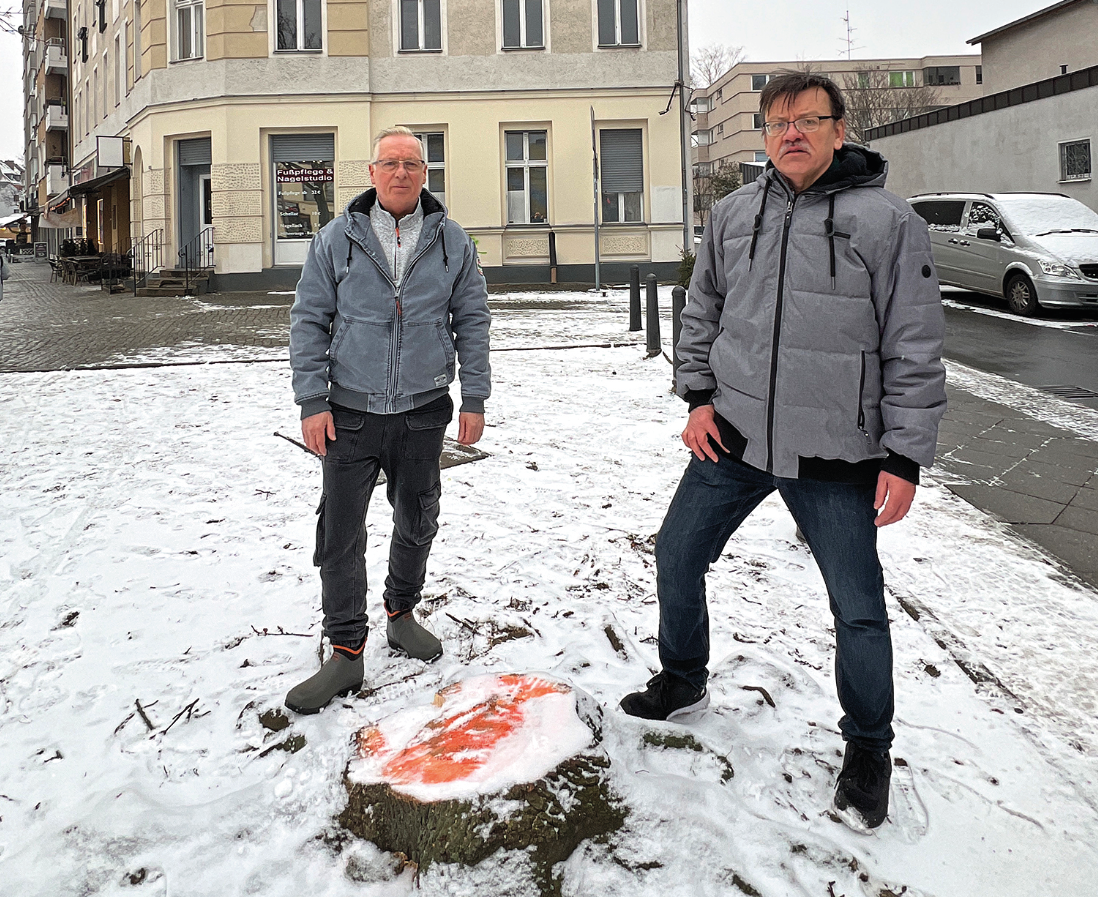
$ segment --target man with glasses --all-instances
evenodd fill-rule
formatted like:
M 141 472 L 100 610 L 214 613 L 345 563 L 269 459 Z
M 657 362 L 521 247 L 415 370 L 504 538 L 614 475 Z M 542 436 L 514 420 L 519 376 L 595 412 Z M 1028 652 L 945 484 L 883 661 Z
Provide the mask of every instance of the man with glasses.
M 887 816 L 893 708 L 892 653 L 876 539 L 878 528 L 901 520 L 911 506 L 921 468 L 932 464 L 945 398 L 941 352 L 945 324 L 926 225 L 907 203 L 883 189 L 888 165 L 878 153 L 845 142 L 844 99 L 835 84 L 824 76 L 793 72 L 769 80 L 760 97 L 769 163 L 761 176 L 715 205 L 699 250 L 677 348 L 681 362 L 676 387 L 691 409 L 682 438 L 692 455 L 656 541 L 660 673 L 621 703 L 626 713 L 648 719 L 672 719 L 706 707 L 710 649 L 704 575 L 744 519 L 770 493 L 778 490 L 807 541 L 826 583 L 836 630 L 836 676 L 846 753 L 836 788 L 835 807 L 854 827 L 878 827 Z
M 365 548 L 365 516 L 374 486 L 383 471 L 394 523 L 383 596 L 389 648 L 427 662 L 442 655 L 441 641 L 414 618 L 438 521 L 441 490 L 440 460 L 445 429 L 454 414 L 448 389 L 460 364 L 461 398 L 457 441 L 468 446 L 480 440 L 484 426 L 484 404 L 490 393 L 489 322 L 486 285 L 474 243 L 425 186 L 426 170 L 421 143 L 409 129 L 397 126 L 378 133 L 369 170 L 374 187 L 352 200 L 343 215 L 324 226 L 311 243 L 291 311 L 290 350 L 295 401 L 301 408 L 304 444 L 323 459 L 323 490 L 319 508 L 314 563 L 320 568 L 324 632 L 333 651 L 317 673 L 289 691 L 285 705 L 299 713 L 316 713 L 336 696 L 360 689 L 364 674 L 363 651 L 367 633 Z

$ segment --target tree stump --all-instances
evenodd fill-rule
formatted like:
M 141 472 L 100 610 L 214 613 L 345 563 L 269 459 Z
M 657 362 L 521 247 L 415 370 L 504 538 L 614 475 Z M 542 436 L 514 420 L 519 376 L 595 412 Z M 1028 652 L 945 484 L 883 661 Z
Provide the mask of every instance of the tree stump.
M 601 710 L 592 698 L 561 681 L 538 675 L 484 675 L 455 683 L 438 693 L 431 704 L 407 708 L 356 733 L 356 751 L 343 777 L 350 801 L 337 820 L 345 829 L 387 851 L 402 854 L 422 871 L 435 862 L 475 865 L 500 850 L 526 851 L 542 895 L 559 895 L 560 886 L 550 870 L 588 839 L 604 839 L 622 826 L 628 811 L 607 783 L 609 760 L 601 748 Z

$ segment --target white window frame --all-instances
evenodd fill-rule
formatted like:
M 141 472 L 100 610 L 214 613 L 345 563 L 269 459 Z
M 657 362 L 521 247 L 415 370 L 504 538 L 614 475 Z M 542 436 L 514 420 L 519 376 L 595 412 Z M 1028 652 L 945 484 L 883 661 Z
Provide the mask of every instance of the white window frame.
M 443 171 L 443 192 L 430 191 L 436 196 L 445 204 L 446 188 L 446 169 L 447 143 L 445 130 L 438 128 L 412 128 L 415 137 L 420 140 L 423 148 L 423 154 L 427 167 L 427 176 L 426 187 L 430 190 L 430 171 Z M 443 159 L 433 161 L 429 159 L 428 137 L 441 137 L 443 148 Z
M 634 127 L 628 128 L 618 128 L 600 127 L 599 132 L 600 162 L 599 182 L 600 214 L 601 223 L 612 226 L 621 225 L 634 225 L 643 224 L 645 220 L 644 159 L 644 147 L 645 143 L 643 129 Z M 640 203 L 637 219 L 627 221 L 626 214 L 626 197 L 634 194 L 625 192 L 608 193 L 603 188 L 603 172 L 602 133 L 615 130 L 640 130 L 640 136 L 642 183 L 642 190 L 633 192 L 639 193 Z M 616 196 L 617 221 L 607 221 L 602 203 L 606 196 Z
M 498 12 L 498 45 L 502 51 L 531 50 L 548 50 L 549 28 L 548 18 L 549 8 L 549 0 L 539 0 L 541 8 L 542 41 L 537 44 L 530 44 L 526 4 L 526 0 L 498 0 L 497 8 Z M 520 43 L 514 46 L 505 44 L 504 15 L 504 6 L 511 1 L 518 4 L 520 23 Z
M 548 128 L 530 127 L 524 128 L 505 129 L 503 144 L 505 220 L 506 226 L 519 227 L 538 227 L 547 226 L 550 215 L 549 204 L 549 195 L 548 162 L 550 154 L 549 135 Z M 531 222 L 531 180 L 530 171 L 535 168 L 543 168 L 546 173 L 546 222 Z M 516 222 L 510 221 L 509 193 L 507 186 L 508 173 L 513 169 L 523 170 L 524 186 L 524 221 Z M 523 139 L 523 160 L 508 160 L 506 150 L 508 134 L 521 134 Z M 546 160 L 530 160 L 529 146 L 531 134 L 545 134 Z
M 134 85 L 139 80 L 142 74 L 141 69 L 141 55 L 142 51 L 141 46 L 141 31 L 142 27 L 141 16 L 141 4 L 142 0 L 134 0 L 133 7 L 134 7 L 133 50 L 134 67 L 133 68 L 133 79 Z
M 594 45 L 595 49 L 636 48 L 643 48 L 645 44 L 645 21 L 646 15 L 645 0 L 613 0 L 615 7 L 614 22 L 615 42 L 611 44 L 600 43 L 599 0 L 591 0 L 592 8 L 592 20 L 594 27 Z M 622 2 L 634 2 L 637 10 L 637 43 L 622 43 L 621 4 Z
M 327 55 L 327 0 L 320 0 L 320 26 L 321 46 L 316 48 L 306 48 L 301 46 L 305 30 L 301 27 L 304 20 L 304 0 L 296 0 L 295 13 L 297 26 L 296 31 L 296 40 L 297 46 L 292 48 L 282 48 L 278 46 L 279 39 L 278 16 L 279 0 L 269 0 L 268 9 L 268 20 L 271 24 L 270 33 L 270 50 L 272 54 L 284 54 L 301 53 L 315 55 Z
M 447 53 L 447 0 L 417 0 L 417 14 L 418 36 L 416 47 L 404 47 L 402 43 L 403 34 L 402 21 L 403 4 L 401 0 L 393 0 L 392 10 L 393 32 L 393 46 L 397 49 L 394 55 L 406 53 Z M 425 3 L 435 3 L 439 4 L 440 29 L 440 48 L 425 48 L 425 18 L 423 10 Z
M 1090 137 L 1058 142 L 1058 164 L 1060 176 L 1059 183 L 1076 183 L 1090 181 L 1093 176 L 1093 148 L 1091 139 Z M 1084 174 L 1073 176 L 1068 176 L 1065 170 L 1066 154 L 1066 147 L 1086 144 L 1090 161 L 1090 169 Z
M 180 62 L 204 59 L 205 18 L 204 13 L 204 0 L 171 0 L 172 15 L 171 16 L 173 62 Z M 183 56 L 183 41 L 185 36 L 189 37 L 192 43 L 192 51 L 190 55 Z
M 752 113 L 752 123 L 751 130 L 762 131 L 765 123 L 762 111 Z
M 119 106 L 125 94 L 125 57 L 124 48 L 125 32 L 123 27 L 115 36 L 115 51 L 113 60 L 114 66 L 114 91 L 115 107 Z
M 916 86 L 916 74 L 914 70 L 889 70 L 889 88 L 908 88 Z M 896 84 L 892 83 L 893 79 L 897 75 L 901 76 L 899 80 L 902 83 Z
M 769 74 L 755 73 L 750 73 L 751 83 L 751 92 L 761 92 L 761 91 L 773 76 Z M 755 88 L 755 78 L 761 78 L 765 79 L 763 82 L 763 87 Z

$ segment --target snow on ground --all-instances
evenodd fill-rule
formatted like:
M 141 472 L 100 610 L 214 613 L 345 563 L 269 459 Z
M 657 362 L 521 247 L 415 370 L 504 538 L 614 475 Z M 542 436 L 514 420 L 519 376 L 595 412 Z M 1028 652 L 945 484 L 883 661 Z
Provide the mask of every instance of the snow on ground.
M 827 816 L 842 749 L 831 669 L 833 633 L 821 578 L 780 502 L 768 499 L 737 534 L 709 577 L 713 653 L 711 710 L 684 727 L 625 718 L 615 703 L 657 670 L 652 540 L 687 458 L 679 438 L 685 406 L 669 393 L 670 365 L 631 346 L 496 352 L 484 460 L 444 470 L 443 512 L 421 611 L 447 648 L 432 666 L 392 656 L 375 629 L 366 646 L 367 690 L 274 734 L 258 718 L 318 664 L 320 588 L 311 561 L 319 463 L 273 433 L 298 430 L 285 364 L 261 363 L 0 376 L 0 485 L 0 880 L 5 894 L 360 895 L 531 894 L 520 858 L 499 858 L 473 870 L 436 865 L 414 882 L 366 844 L 338 852 L 319 838 L 345 803 L 341 780 L 356 730 L 459 679 L 488 672 L 540 671 L 570 682 L 601 702 L 613 782 L 633 811 L 611 845 L 586 845 L 560 867 L 564 895 L 888 895 L 963 897 L 1089 894 L 1098 873 L 1098 728 L 1095 712 L 1098 602 L 1031 549 L 929 479 L 908 521 L 883 531 L 882 552 L 890 594 L 922 612 L 918 622 L 892 599 L 898 711 L 891 818 L 874 836 L 857 835 Z M 495 345 L 499 348 L 625 339 L 622 295 L 585 295 L 496 298 Z M 368 516 L 371 617 L 380 620 L 389 509 L 379 493 Z M 974 684 L 952 658 L 977 662 L 1001 687 Z M 659 734 L 691 732 L 701 750 L 659 746 Z

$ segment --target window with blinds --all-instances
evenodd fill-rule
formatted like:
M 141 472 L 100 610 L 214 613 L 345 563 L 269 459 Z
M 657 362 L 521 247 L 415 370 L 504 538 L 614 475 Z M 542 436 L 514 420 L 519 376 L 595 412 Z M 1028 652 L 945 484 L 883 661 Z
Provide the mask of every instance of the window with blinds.
M 643 220 L 643 158 L 642 131 L 638 129 L 603 129 L 600 133 L 600 168 L 602 219 L 604 223 L 624 223 L 639 222 Z

